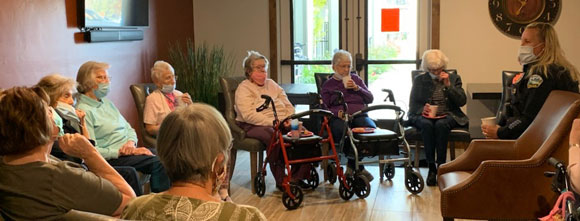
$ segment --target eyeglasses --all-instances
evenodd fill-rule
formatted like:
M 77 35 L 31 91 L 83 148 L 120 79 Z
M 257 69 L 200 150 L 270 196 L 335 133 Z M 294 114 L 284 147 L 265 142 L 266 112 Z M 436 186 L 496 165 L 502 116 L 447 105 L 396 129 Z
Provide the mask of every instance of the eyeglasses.
M 177 80 L 178 78 L 178 76 L 176 75 L 170 75 L 166 77 L 163 79 L 167 81 L 174 79 L 172 80 Z
M 260 66 L 262 65 L 253 67 L 253 70 L 266 70 L 267 67 L 265 66 Z
M 107 80 L 111 81 L 112 80 L 112 76 L 106 75 L 102 75 L 100 76 L 96 76 L 96 79 L 103 81 Z
M 439 68 L 437 69 L 429 69 L 427 70 L 431 73 L 438 73 L 444 70 L 444 68 Z

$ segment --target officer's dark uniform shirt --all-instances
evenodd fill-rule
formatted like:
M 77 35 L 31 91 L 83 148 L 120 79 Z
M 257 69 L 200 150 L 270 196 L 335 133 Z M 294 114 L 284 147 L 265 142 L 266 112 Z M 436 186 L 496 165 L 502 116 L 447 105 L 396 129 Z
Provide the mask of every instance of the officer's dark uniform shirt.
M 499 123 L 500 127 L 497 132 L 499 139 L 516 139 L 524 132 L 534 119 L 540 110 L 545 101 L 552 90 L 563 90 L 579 93 L 578 82 L 573 80 L 570 76 L 570 72 L 562 67 L 554 64 L 548 66 L 548 73 L 545 75 L 540 74 L 541 69 L 531 74 L 529 68 L 534 64 L 526 64 L 523 70 L 524 76 L 519 78 L 512 86 L 511 91 L 513 98 L 510 104 L 506 104 L 506 116 L 503 116 Z

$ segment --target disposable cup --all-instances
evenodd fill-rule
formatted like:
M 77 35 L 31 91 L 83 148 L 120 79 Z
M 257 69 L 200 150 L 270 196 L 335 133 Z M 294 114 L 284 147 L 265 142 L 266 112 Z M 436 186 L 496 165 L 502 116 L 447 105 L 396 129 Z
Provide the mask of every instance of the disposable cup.
M 430 111 L 429 113 L 429 117 L 436 117 L 437 112 L 438 108 L 438 106 L 436 105 L 430 105 L 429 107 Z
M 482 118 L 481 121 L 482 121 L 482 125 L 486 125 L 491 126 L 497 125 L 496 118 L 497 117 L 485 117 L 487 118 Z
M 347 83 L 351 80 L 351 76 L 349 74 L 348 76 L 344 76 L 342 79 L 342 81 L 344 85 L 345 88 L 349 88 L 347 85 Z

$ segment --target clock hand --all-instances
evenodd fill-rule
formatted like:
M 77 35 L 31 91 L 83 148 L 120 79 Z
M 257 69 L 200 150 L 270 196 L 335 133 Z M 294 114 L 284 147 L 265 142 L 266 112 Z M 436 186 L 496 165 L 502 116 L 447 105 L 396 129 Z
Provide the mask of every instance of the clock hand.
M 521 12 L 522 8 L 527 4 L 527 0 L 519 0 L 520 4 L 521 4 L 520 8 L 516 11 L 515 15 L 518 16 Z

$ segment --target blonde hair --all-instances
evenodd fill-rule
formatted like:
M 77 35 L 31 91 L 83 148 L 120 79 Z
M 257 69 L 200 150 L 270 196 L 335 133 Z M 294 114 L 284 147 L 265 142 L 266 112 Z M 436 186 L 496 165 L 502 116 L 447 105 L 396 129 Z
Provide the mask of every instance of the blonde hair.
M 77 75 L 76 80 L 78 84 L 77 87 L 77 91 L 84 94 L 85 93 L 92 89 L 97 84 L 95 81 L 95 73 L 99 70 L 106 70 L 110 68 L 110 65 L 104 62 L 88 61 L 83 64 L 79 69 Z
M 542 54 L 538 58 L 538 62 L 530 68 L 531 73 L 541 73 L 543 74 L 548 73 L 548 68 L 551 64 L 555 64 L 564 67 L 564 69 L 570 72 L 570 76 L 574 81 L 578 81 L 580 79 L 578 75 L 579 73 L 577 69 L 564 57 L 564 53 L 561 48 L 556 31 L 552 25 L 548 23 L 539 22 L 535 22 L 526 26 L 526 29 L 533 29 L 537 30 L 537 36 L 544 45 L 544 49 Z
M 59 98 L 63 96 L 68 91 L 73 89 L 76 83 L 73 79 L 67 78 L 57 73 L 53 73 L 44 77 L 38 82 L 36 86 L 42 88 L 48 95 L 50 99 L 49 107 L 56 107 Z
M 220 152 L 224 154 L 224 167 L 227 162 L 229 155 L 227 151 L 231 144 L 232 140 L 232 136 L 229 128 L 223 116 L 213 107 L 209 105 L 201 103 L 194 103 L 185 107 L 181 107 L 167 115 L 161 124 L 157 140 L 157 149 L 160 159 L 164 166 L 169 177 L 172 182 L 182 181 L 189 182 L 206 182 L 211 172 L 214 160 Z

